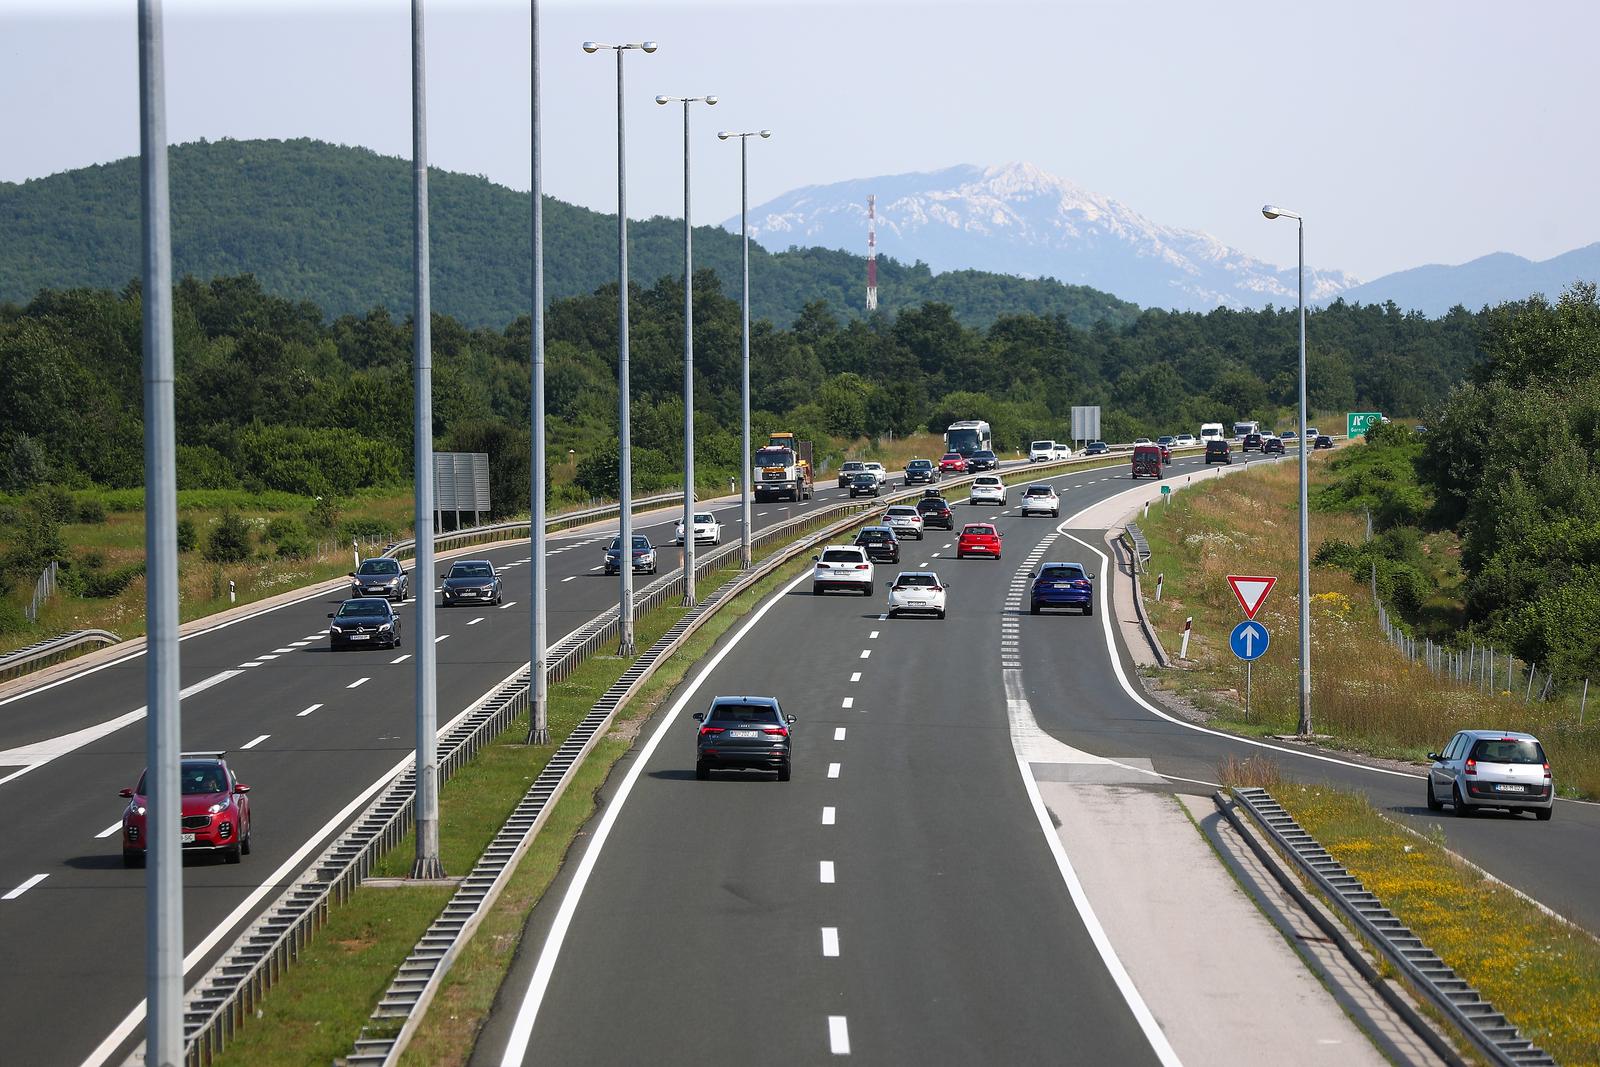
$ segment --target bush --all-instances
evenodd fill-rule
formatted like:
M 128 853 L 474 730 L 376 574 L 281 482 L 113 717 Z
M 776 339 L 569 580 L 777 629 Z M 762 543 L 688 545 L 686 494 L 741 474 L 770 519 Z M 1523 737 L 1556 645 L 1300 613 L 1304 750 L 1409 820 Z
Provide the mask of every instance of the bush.
M 177 523 L 177 548 L 180 553 L 191 552 L 197 547 L 198 539 L 196 527 L 192 519 L 187 517 L 181 517 Z
M 353 540 L 392 540 L 396 533 L 396 526 L 387 520 L 374 517 L 355 517 L 340 523 L 338 529 L 338 539 L 342 542 Z
M 22 607 L 7 598 L 0 598 L 0 635 L 6 635 L 24 632 L 30 627 Z
M 251 553 L 250 524 L 230 509 L 225 509 L 207 538 L 203 555 L 206 560 L 216 563 L 232 563 L 241 562 L 249 558 Z
M 339 511 L 332 498 L 323 496 L 316 499 L 311 508 L 307 520 L 309 528 L 317 532 L 328 533 L 333 530 L 338 521 Z
M 305 539 L 303 530 L 298 520 L 285 516 L 279 516 L 271 519 L 266 523 L 263 535 L 265 540 L 280 544 L 286 541 L 301 541 Z
M 307 559 L 313 554 L 315 545 L 301 533 L 278 540 L 276 551 L 277 556 L 282 559 Z
M 140 562 L 109 571 L 92 568 L 77 568 L 63 569 L 60 573 L 61 584 L 74 595 L 87 598 L 111 598 L 119 595 L 137 578 L 145 574 L 145 563 Z
M 107 516 L 107 509 L 105 503 L 97 496 L 86 496 L 76 502 L 76 519 L 77 523 L 98 525 L 105 523 Z
M 59 485 L 50 484 L 37 487 L 28 494 L 28 505 L 40 521 L 56 526 L 74 521 L 76 517 L 77 507 L 70 493 Z

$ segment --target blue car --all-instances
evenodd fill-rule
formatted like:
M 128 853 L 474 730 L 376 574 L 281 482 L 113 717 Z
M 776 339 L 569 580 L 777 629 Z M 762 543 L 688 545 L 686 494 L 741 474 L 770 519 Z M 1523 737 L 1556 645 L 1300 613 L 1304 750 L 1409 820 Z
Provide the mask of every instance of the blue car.
M 1085 571 L 1081 564 L 1070 562 L 1047 562 L 1040 565 L 1031 580 L 1030 611 L 1036 616 L 1043 608 L 1070 607 L 1079 608 L 1084 615 L 1093 615 L 1094 575 Z

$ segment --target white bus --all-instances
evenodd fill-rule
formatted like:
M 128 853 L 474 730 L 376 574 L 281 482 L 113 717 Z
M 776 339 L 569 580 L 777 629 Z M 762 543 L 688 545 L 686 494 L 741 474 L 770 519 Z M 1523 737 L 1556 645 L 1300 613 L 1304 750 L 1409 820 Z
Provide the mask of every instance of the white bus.
M 1224 439 L 1224 428 L 1221 422 L 1203 423 L 1199 434 L 1202 444 L 1211 440 L 1219 440 Z
M 944 435 L 947 452 L 957 452 L 967 457 L 973 452 L 983 450 L 992 450 L 992 433 L 988 423 L 980 420 L 964 420 L 952 423 L 946 430 Z

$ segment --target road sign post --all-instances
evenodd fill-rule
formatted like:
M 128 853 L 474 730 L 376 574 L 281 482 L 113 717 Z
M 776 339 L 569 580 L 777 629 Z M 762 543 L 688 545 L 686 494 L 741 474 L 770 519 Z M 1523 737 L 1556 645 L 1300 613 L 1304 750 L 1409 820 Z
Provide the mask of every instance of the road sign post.
M 1384 417 L 1378 412 L 1348 412 L 1347 417 L 1347 437 L 1353 439 L 1365 435 L 1372 426 L 1380 423 Z

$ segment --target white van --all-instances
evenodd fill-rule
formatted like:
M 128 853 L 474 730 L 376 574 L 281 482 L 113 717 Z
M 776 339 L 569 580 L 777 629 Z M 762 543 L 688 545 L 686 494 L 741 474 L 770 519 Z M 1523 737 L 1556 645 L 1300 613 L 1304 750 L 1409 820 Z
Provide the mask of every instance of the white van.
M 1200 439 L 1202 443 L 1214 440 L 1224 440 L 1224 429 L 1223 424 L 1216 422 L 1202 424 L 1200 431 Z
M 1049 461 L 1056 458 L 1057 445 L 1053 440 L 1031 441 L 1029 456 L 1029 463 Z

